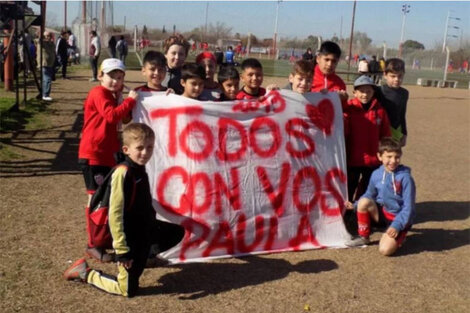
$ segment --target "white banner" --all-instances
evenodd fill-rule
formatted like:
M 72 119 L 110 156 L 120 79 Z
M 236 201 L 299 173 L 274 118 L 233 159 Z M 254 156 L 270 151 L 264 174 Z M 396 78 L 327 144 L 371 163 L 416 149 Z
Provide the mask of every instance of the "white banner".
M 133 111 L 134 120 L 151 126 L 157 134 L 154 155 L 147 166 L 151 189 L 158 218 L 170 221 L 184 226 L 187 231 L 182 242 L 162 255 L 174 263 L 192 261 L 199 261 L 209 258 L 279 251 L 287 251 L 331 247 L 344 247 L 344 243 L 349 237 L 342 220 L 342 207 L 347 194 L 345 153 L 341 104 L 336 93 L 323 94 L 311 93 L 303 95 L 286 90 L 270 92 L 264 101 L 202 102 L 171 94 L 167 96 L 163 93 L 141 93 L 139 104 Z

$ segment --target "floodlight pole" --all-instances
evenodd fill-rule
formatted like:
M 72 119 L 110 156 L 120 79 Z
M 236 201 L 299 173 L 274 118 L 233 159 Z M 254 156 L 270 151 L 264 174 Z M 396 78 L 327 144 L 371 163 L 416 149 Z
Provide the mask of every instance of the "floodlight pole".
M 352 46 L 354 30 L 355 13 L 356 9 L 356 0 L 355 0 L 353 6 L 352 20 L 351 27 L 350 40 L 349 45 L 348 64 L 348 73 L 350 70 L 350 66 L 352 55 Z M 348 75 L 348 81 L 349 79 L 349 73 Z
M 402 7 L 403 16 L 402 23 L 401 34 L 399 46 L 399 57 L 403 56 L 402 55 L 404 36 L 405 22 L 406 18 L 406 14 L 410 12 L 409 7 L 410 9 L 410 5 L 404 4 Z
M 442 52 L 443 54 L 446 48 L 446 44 L 448 31 L 448 27 L 450 14 L 450 10 L 449 10 L 447 15 L 445 29 L 444 35 L 444 39 L 442 48 Z
M 276 51 L 277 47 L 277 40 L 278 22 L 279 8 L 280 2 L 283 0 L 279 0 L 277 1 L 276 14 L 274 30 L 273 47 L 273 58 L 276 59 L 276 55 L 277 55 Z
M 446 52 L 446 61 L 444 71 L 443 83 L 444 85 L 447 79 L 447 74 L 449 63 L 450 55 L 450 51 L 449 47 L 446 46 L 445 48 Z

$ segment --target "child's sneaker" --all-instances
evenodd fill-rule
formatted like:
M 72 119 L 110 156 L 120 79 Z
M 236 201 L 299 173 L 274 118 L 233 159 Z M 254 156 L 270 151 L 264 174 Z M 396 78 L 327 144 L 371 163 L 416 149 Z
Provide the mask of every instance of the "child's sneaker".
M 349 247 L 356 247 L 368 245 L 370 243 L 370 239 L 367 237 L 358 236 L 346 242 L 345 245 Z
M 113 254 L 106 253 L 105 249 L 93 247 L 87 247 L 85 251 L 85 254 L 91 258 L 92 258 L 104 263 L 114 262 L 115 258 L 115 255 Z
M 85 258 L 82 258 L 78 260 L 67 269 L 64 273 L 64 278 L 67 280 L 72 280 L 86 282 L 87 275 L 90 270 L 86 261 Z

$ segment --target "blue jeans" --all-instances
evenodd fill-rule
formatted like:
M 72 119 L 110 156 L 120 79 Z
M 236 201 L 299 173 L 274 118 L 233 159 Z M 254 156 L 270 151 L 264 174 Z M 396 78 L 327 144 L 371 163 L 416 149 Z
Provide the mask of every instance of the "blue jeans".
M 43 97 L 47 97 L 50 96 L 51 88 L 52 78 L 54 74 L 54 68 L 52 67 L 42 67 L 43 82 L 42 91 L 42 95 Z

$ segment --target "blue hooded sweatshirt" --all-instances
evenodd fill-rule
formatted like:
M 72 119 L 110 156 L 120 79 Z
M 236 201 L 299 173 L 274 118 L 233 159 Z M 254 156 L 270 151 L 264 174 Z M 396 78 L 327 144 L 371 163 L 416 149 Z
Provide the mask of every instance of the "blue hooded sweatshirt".
M 414 181 L 411 175 L 411 169 L 403 165 L 399 165 L 393 172 L 387 172 L 383 165 L 374 171 L 370 179 L 367 190 L 361 198 L 367 198 L 373 200 L 384 207 L 386 211 L 396 216 L 390 226 L 399 231 L 401 231 L 412 224 L 416 214 L 415 205 L 416 190 Z

